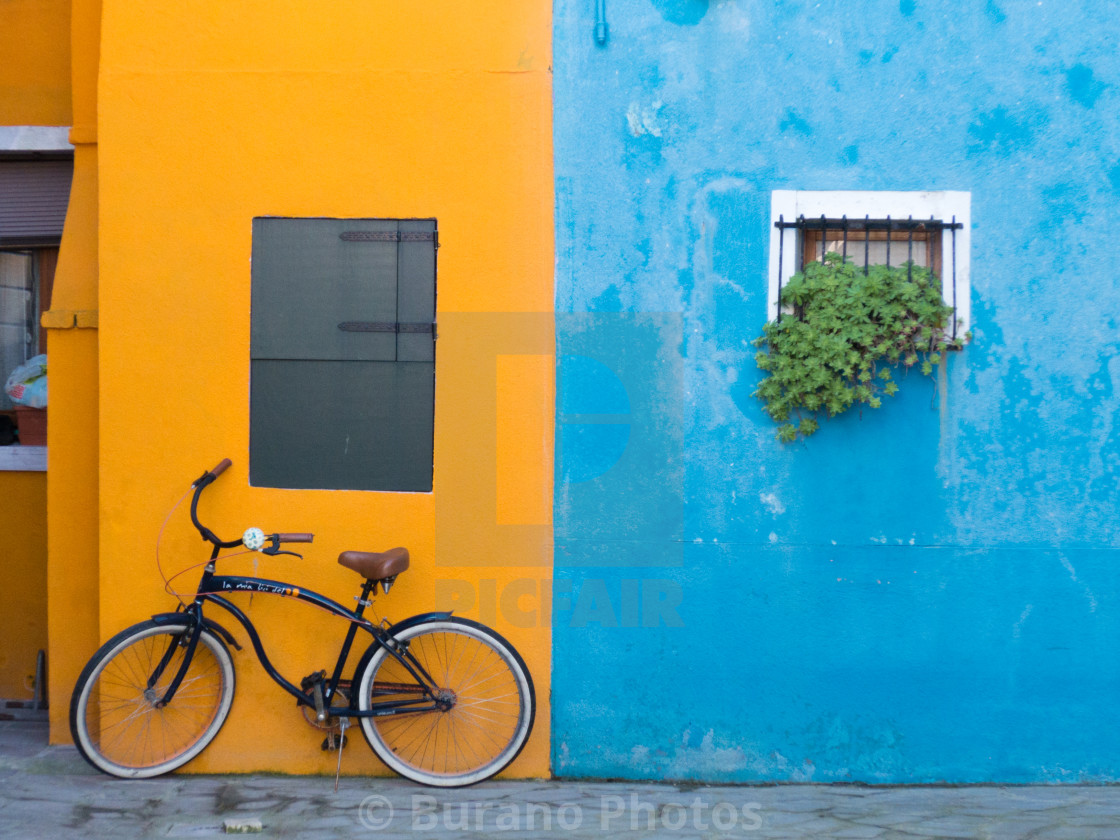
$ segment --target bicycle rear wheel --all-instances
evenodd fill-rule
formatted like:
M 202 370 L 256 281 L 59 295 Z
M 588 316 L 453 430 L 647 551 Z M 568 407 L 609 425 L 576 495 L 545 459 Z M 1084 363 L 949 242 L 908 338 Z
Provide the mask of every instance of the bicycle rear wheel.
M 496 775 L 517 757 L 529 738 L 535 714 L 535 698 L 531 677 L 524 661 L 508 641 L 484 625 L 454 617 L 420 623 L 393 635 L 399 642 L 408 642 L 406 659 L 430 675 L 439 691 L 441 709 L 360 718 L 363 731 L 372 749 L 390 768 L 407 778 L 430 786 L 455 787 L 473 784 Z M 383 647 L 378 648 L 358 678 L 358 706 L 368 711 L 376 705 L 425 700 L 422 687 L 407 669 Z
M 159 624 L 150 620 L 127 629 L 108 641 L 88 663 L 79 678 L 71 700 L 70 723 L 74 742 L 85 759 L 101 771 L 123 778 L 147 778 L 172 771 L 194 758 L 215 736 L 228 716 L 236 684 L 231 657 L 223 641 L 204 628 L 189 667 L 171 703 L 160 709 L 156 705 L 180 669 L 191 629 L 184 620 L 184 624 Z M 153 687 L 148 687 L 149 679 L 170 650 L 170 655 Z

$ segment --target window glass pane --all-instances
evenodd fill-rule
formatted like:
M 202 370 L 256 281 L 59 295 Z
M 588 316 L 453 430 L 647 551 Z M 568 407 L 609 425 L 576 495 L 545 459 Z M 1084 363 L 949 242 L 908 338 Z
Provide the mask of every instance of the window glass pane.
M 37 345 L 37 329 L 33 255 L 29 252 L 0 252 L 0 383 L 4 382 L 13 369 L 34 355 Z M 0 409 L 10 409 L 14 405 L 0 389 Z
M 863 266 L 865 255 L 865 244 L 863 232 L 853 231 L 849 233 L 846 254 L 849 260 Z M 887 242 L 881 238 L 871 240 L 866 243 L 867 261 L 869 265 L 881 265 L 887 263 Z M 896 266 L 904 264 L 908 259 L 908 242 L 904 236 L 890 241 L 890 264 Z M 913 242 L 913 261 L 916 266 L 927 267 L 928 242 L 916 239 Z M 832 238 L 833 234 L 830 230 L 826 251 L 841 254 L 844 246 L 842 237 Z M 815 258 L 819 260 L 819 252 Z

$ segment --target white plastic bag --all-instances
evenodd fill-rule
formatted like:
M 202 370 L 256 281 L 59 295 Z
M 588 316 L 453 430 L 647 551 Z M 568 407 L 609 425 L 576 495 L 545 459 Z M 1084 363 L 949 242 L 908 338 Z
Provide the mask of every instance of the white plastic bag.
M 44 409 L 47 405 L 47 356 L 41 353 L 14 369 L 8 378 L 3 390 L 15 404 Z

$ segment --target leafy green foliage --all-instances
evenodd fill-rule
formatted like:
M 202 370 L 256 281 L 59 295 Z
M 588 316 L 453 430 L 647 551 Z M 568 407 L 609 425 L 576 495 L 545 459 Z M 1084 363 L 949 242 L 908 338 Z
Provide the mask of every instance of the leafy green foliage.
M 942 302 L 939 285 L 926 268 L 871 266 L 865 277 L 862 266 L 843 261 L 839 254 L 828 253 L 823 263 L 811 262 L 782 289 L 782 304 L 793 309 L 765 326 L 763 335 L 753 343 L 768 350 L 756 354 L 757 365 L 768 374 L 753 394 L 765 402 L 765 411 L 779 424 L 777 439 L 788 443 L 816 432 L 820 415 L 836 416 L 858 403 L 880 408 L 882 395 L 892 396 L 899 391 L 890 367 L 918 365 L 923 374 L 930 375 L 949 349 L 960 349 L 963 340 L 949 341 L 943 333 L 953 310 Z

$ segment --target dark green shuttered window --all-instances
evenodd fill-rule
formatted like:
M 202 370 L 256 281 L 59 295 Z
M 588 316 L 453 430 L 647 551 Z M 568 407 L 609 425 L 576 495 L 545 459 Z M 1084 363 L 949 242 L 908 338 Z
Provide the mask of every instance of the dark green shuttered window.
M 436 220 L 256 218 L 253 225 L 252 276 L 250 478 L 254 486 L 430 492 L 432 488 L 434 397 Z

